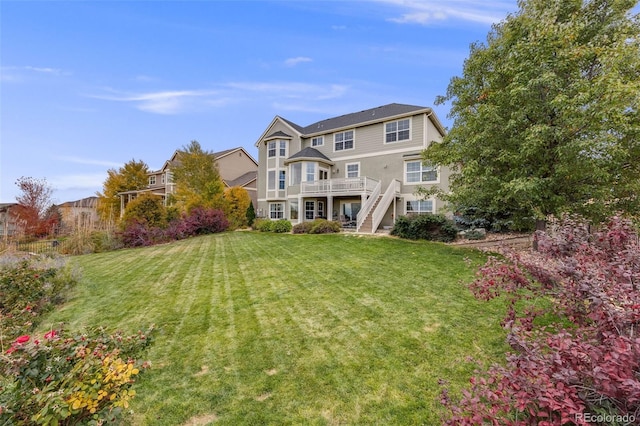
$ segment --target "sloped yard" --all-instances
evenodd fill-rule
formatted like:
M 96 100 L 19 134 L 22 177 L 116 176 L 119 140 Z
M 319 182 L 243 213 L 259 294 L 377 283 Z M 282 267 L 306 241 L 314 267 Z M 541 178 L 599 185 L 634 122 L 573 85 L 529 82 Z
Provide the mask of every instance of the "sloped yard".
M 484 260 L 478 252 L 437 244 L 345 235 L 285 235 L 237 231 L 146 248 L 83 256 L 72 259 L 84 276 L 69 303 L 44 321 L 44 328 L 65 320 L 74 329 L 90 324 L 134 331 L 153 322 L 161 329 L 147 357 L 153 365 L 136 386 L 138 395 L 132 405 L 135 424 L 171 425 L 212 423 L 223 425 L 258 424 L 440 424 L 439 379 L 447 379 L 454 391 L 467 384 L 475 366 L 468 357 L 484 362 L 500 358 L 505 351 L 504 334 L 498 324 L 503 310 L 499 303 L 477 303 L 463 284 L 472 280 L 474 268 Z

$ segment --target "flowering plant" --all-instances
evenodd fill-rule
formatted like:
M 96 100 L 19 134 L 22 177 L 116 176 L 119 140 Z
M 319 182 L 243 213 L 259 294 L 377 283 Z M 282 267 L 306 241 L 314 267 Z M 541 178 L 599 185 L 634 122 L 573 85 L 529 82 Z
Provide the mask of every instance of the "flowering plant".
M 132 387 L 136 377 L 150 365 L 137 359 L 150 342 L 152 327 L 148 331 L 126 336 L 119 332 L 109 334 L 102 328 L 93 329 L 84 334 L 74 334 L 62 329 L 49 331 L 41 337 L 26 335 L 20 336 L 13 341 L 10 348 L 0 355 L 0 392 L 0 423 L 5 424 L 19 423 L 24 424 L 100 424 L 118 419 L 129 406 L 129 400 L 136 395 Z

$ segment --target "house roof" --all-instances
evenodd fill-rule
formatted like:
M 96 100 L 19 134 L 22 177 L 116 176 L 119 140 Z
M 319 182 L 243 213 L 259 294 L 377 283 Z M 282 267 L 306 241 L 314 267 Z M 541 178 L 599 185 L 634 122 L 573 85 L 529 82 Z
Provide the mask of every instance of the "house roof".
M 282 137 L 287 138 L 291 138 L 292 136 L 285 133 L 281 131 L 277 131 L 269 135 L 265 138 L 265 140 L 268 139 Z
M 71 201 L 60 204 L 58 207 L 81 207 L 92 208 L 96 207 L 98 199 L 98 197 L 92 196 L 75 201 Z
M 225 181 L 226 185 L 229 187 L 240 186 L 244 186 L 249 183 L 257 179 L 257 171 L 251 171 L 246 173 L 235 179 L 229 181 Z
M 433 110 L 429 107 L 392 103 L 389 104 L 365 110 L 319 121 L 307 126 L 301 126 L 279 116 L 276 116 L 267 130 L 268 131 L 278 119 L 285 123 L 300 134 L 300 136 L 309 137 L 314 135 L 327 133 L 341 129 L 375 123 L 397 117 L 423 113 L 428 115 L 438 130 L 444 135 L 446 131 L 436 116 L 432 114 Z M 260 142 L 277 134 L 276 132 L 265 139 L 266 130 L 256 143 L 258 147 Z
M 321 160 L 329 164 L 333 164 L 335 163 L 315 148 L 309 147 L 305 147 L 305 148 L 289 157 L 285 162 L 286 163 L 294 162 L 296 160 L 310 159 L 317 160 Z
M 428 112 L 432 110 L 426 107 L 393 103 L 361 111 L 319 121 L 303 128 L 302 133 L 307 135 L 317 133 L 324 133 L 336 129 L 348 127 L 372 121 L 378 121 L 397 116 L 421 111 Z

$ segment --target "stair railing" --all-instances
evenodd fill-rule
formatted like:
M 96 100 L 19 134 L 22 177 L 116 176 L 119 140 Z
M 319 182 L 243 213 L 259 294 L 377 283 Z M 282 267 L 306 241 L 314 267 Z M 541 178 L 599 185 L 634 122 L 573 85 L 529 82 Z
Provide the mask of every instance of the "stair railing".
M 383 218 L 389 206 L 395 197 L 396 195 L 400 193 L 401 184 L 399 180 L 393 179 L 387 188 L 382 198 L 378 204 L 373 212 L 372 221 L 372 228 L 371 232 L 375 233 Z
M 360 210 L 357 215 L 357 221 L 356 230 L 358 231 L 371 210 L 375 202 L 378 198 L 380 194 L 381 190 L 381 183 L 382 182 L 378 181 L 372 191 L 372 192 L 362 206 Z

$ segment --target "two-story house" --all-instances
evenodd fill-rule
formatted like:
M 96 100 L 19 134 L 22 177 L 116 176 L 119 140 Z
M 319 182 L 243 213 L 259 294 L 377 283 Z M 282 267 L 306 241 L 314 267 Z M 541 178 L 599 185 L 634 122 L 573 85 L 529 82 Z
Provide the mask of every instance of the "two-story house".
M 358 232 L 374 232 L 381 227 L 392 226 L 397 216 L 411 214 L 434 213 L 444 206 L 437 198 L 423 199 L 414 193 L 419 186 L 428 187 L 436 185 L 448 192 L 449 170 L 423 164 L 420 152 L 430 144 L 441 141 L 446 131 L 431 108 L 394 103 L 321 121 L 304 127 L 278 116 L 274 118 L 255 144 L 259 152 L 258 165 L 258 215 L 274 219 L 287 218 L 295 224 L 320 217 L 342 222 L 343 226 L 355 228 Z
M 254 158 L 242 147 L 239 147 L 214 153 L 215 161 L 221 178 L 226 188 L 227 187 L 239 186 L 247 190 L 255 207 L 257 204 L 257 174 L 258 164 Z M 148 192 L 161 196 L 163 200 L 175 191 L 175 184 L 172 180 L 171 168 L 177 160 L 179 149 L 164 164 L 162 168 L 148 173 L 148 186 L 144 189 L 119 193 L 121 205 L 121 211 L 123 214 L 127 203 L 141 193 Z

